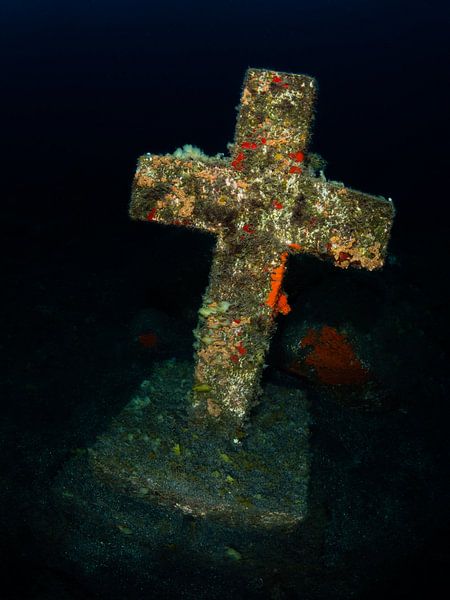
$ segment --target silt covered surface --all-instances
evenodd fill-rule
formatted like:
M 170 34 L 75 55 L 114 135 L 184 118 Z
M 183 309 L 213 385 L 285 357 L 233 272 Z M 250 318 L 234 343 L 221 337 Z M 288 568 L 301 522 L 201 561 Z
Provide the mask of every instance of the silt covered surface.
M 299 390 L 268 385 L 254 418 L 247 428 L 230 432 L 196 425 L 187 418 L 186 396 L 193 383 L 192 363 L 170 360 L 154 366 L 148 380 L 144 381 L 138 393 L 114 420 L 112 426 L 89 450 L 89 464 L 97 476 L 122 492 L 145 500 L 153 504 L 163 504 L 194 517 L 207 517 L 222 519 L 230 524 L 253 525 L 260 528 L 291 527 L 306 517 L 309 467 L 309 417 L 304 394 Z

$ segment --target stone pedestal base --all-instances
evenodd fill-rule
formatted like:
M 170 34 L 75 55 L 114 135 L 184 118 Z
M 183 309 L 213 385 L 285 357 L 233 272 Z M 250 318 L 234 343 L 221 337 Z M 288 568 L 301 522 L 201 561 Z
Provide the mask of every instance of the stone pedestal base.
M 168 361 L 157 365 L 137 395 L 123 410 L 109 428 L 87 452 L 81 452 L 68 462 L 57 477 L 49 498 L 40 534 L 54 554 L 46 560 L 56 569 L 66 572 L 101 597 L 138 599 L 155 595 L 166 598 L 250 598 L 283 597 L 281 580 L 288 581 L 291 590 L 309 589 L 311 576 L 315 578 L 323 519 L 308 513 L 309 491 L 308 411 L 305 399 L 299 390 L 267 385 L 247 430 L 230 439 L 213 432 L 188 428 L 185 410 L 185 396 L 192 383 L 192 364 Z
M 139 393 L 123 410 L 106 433 L 89 450 L 89 463 L 96 476 L 116 490 L 146 502 L 169 506 L 195 517 L 220 518 L 230 524 L 251 525 L 259 527 L 293 526 L 303 520 L 307 512 L 309 464 L 308 445 L 308 413 L 304 396 L 299 390 L 267 386 L 246 430 L 225 433 L 189 423 L 186 411 L 186 396 L 191 384 L 191 364 L 168 361 L 156 366 L 149 380 L 144 382 Z

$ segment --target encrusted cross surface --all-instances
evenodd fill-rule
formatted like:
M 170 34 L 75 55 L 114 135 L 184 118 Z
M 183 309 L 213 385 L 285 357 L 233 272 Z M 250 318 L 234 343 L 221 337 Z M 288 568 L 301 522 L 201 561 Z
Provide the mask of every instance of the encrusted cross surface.
M 188 399 L 194 417 L 206 423 L 211 420 L 235 427 L 243 424 L 252 406 L 260 395 L 264 359 L 276 326 L 276 316 L 291 311 L 282 286 L 289 253 L 304 253 L 330 260 L 340 269 L 352 266 L 372 270 L 383 266 L 394 213 L 392 201 L 348 188 L 341 183 L 327 181 L 320 169 L 320 158 L 308 152 L 317 88 L 315 80 L 309 76 L 262 69 L 249 68 L 245 75 L 238 113 L 234 142 L 228 145 L 230 156 L 209 157 L 191 148 L 165 155 L 146 154 L 140 157 L 133 184 L 130 214 L 131 218 L 199 229 L 217 235 L 209 282 L 199 313 L 199 321 L 195 334 L 195 384 Z

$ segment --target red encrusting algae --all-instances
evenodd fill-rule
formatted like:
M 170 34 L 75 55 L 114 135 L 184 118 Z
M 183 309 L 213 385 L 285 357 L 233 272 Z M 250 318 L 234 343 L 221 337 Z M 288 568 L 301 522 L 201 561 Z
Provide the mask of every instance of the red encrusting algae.
M 271 289 L 265 303 L 273 309 L 273 315 L 280 313 L 284 315 L 288 314 L 292 310 L 288 303 L 287 296 L 281 289 L 282 283 L 286 268 L 285 264 L 288 256 L 288 252 L 283 252 L 281 255 L 281 264 L 271 271 Z
M 157 210 L 156 206 L 155 208 L 154 206 L 147 215 L 147 220 L 150 221 L 154 220 Z
M 243 161 L 245 160 L 245 156 L 244 153 L 240 152 L 235 159 L 231 163 L 234 168 L 239 171 L 243 170 Z
M 369 372 L 361 363 L 345 335 L 338 332 L 335 328 L 325 325 L 319 331 L 311 328 L 306 333 L 300 343 L 302 348 L 312 347 L 312 351 L 306 356 L 304 364 L 313 368 L 318 379 L 322 383 L 328 385 L 353 385 L 362 384 L 369 379 Z
M 138 336 L 138 340 L 141 345 L 145 348 L 155 348 L 158 344 L 158 339 L 157 335 L 153 332 L 147 332 L 149 333 L 142 334 Z

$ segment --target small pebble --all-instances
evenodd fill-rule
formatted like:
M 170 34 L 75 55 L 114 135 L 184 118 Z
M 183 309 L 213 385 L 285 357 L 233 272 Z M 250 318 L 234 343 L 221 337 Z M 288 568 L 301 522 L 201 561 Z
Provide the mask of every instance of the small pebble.
M 124 525 L 119 524 L 117 527 L 121 533 L 126 535 L 130 535 L 133 533 L 131 529 L 128 527 Z

